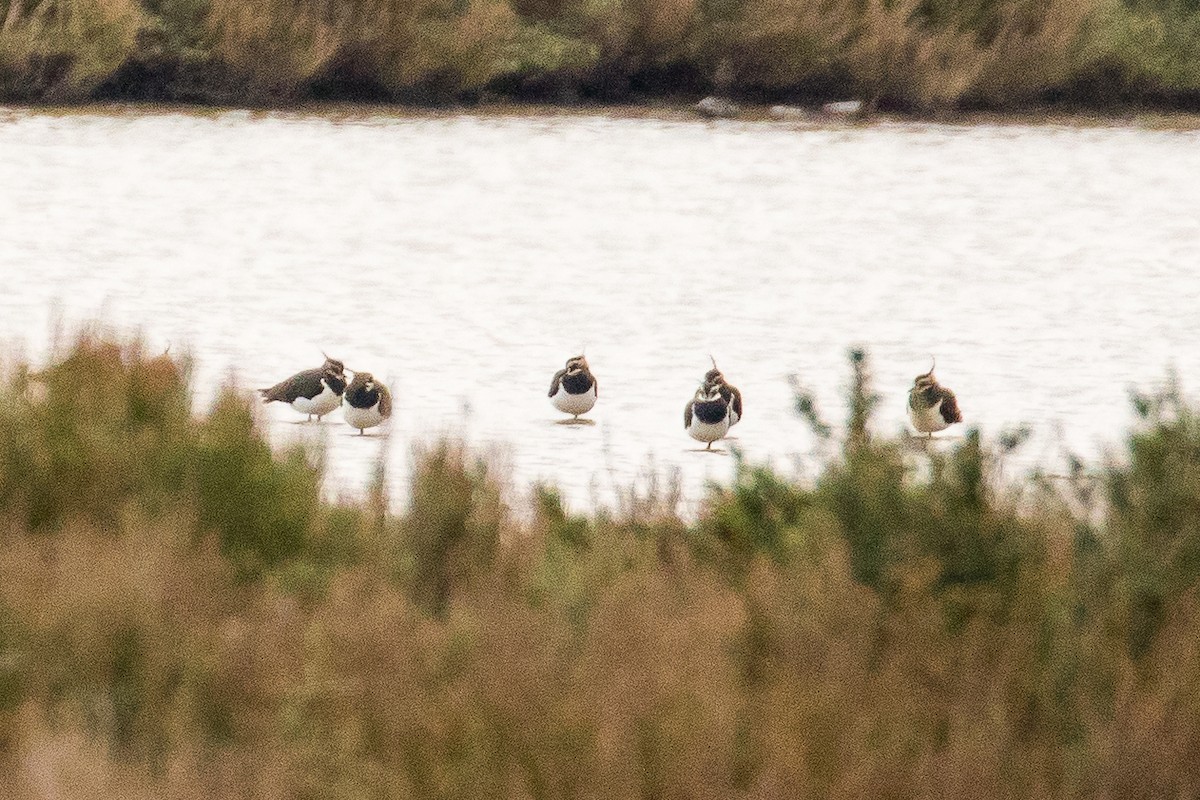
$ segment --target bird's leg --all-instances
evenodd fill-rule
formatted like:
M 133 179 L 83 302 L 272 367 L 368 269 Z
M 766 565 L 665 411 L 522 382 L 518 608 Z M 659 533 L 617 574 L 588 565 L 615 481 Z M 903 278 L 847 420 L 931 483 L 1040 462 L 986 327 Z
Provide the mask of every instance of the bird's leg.
M 361 436 L 365 434 L 365 429 L 360 428 L 360 436 Z
M 711 450 L 712 441 L 708 441 L 706 445 L 706 450 Z

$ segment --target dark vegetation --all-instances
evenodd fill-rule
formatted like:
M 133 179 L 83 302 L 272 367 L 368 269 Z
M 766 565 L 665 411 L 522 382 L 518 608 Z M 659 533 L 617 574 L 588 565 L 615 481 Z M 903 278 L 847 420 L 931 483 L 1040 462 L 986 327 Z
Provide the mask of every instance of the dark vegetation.
M 1200 5 L 1194 0 L 0 0 L 0 99 L 11 102 L 77 102 L 100 98 L 248 105 L 291 103 L 315 99 L 429 104 L 472 103 L 494 99 L 625 102 L 653 98 L 693 99 L 708 91 L 761 101 L 811 102 L 857 97 L 886 108 L 921 113 L 967 109 L 1019 109 L 1050 104 L 1110 108 L 1132 104 L 1200 108 Z
M 852 358 L 851 419 L 841 433 L 813 425 L 837 447 L 821 474 L 804 486 L 744 463 L 731 487 L 713 488 L 697 520 L 681 521 L 668 494 L 632 495 L 622 510 L 570 513 L 550 487 L 537 490 L 526 513 L 513 514 L 488 467 L 456 443 L 437 443 L 420 455 L 405 512 L 394 513 L 380 485 L 360 502 L 322 499 L 320 457 L 299 450 L 271 451 L 247 395 L 230 389 L 202 416 L 192 415 L 187 364 L 104 338 L 83 337 L 45 369 L 11 368 L 0 389 L 0 795 L 5 797 L 336 798 L 1195 797 L 1200 791 L 1200 420 L 1175 387 L 1135 399 L 1136 418 L 1123 456 L 1055 483 L 1036 477 L 1001 486 L 995 468 L 1020 435 L 990 445 L 972 431 L 952 451 L 924 453 L 871 432 L 872 395 L 864 356 Z M 797 409 L 816 422 L 813 404 L 800 397 Z

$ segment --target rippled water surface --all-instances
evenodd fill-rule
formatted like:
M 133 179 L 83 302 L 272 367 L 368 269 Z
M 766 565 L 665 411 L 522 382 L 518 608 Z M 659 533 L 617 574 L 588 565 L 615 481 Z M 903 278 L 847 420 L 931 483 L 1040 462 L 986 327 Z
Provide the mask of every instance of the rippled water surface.
M 939 377 L 956 391 L 967 419 L 991 434 L 1015 422 L 1033 422 L 1037 435 L 1021 456 L 1027 463 L 1052 463 L 1063 445 L 1095 455 L 1129 424 L 1127 387 L 1160 382 L 1172 364 L 1187 379 L 1200 373 L 1200 132 L 1017 124 L 957 126 L 886 123 L 860 127 L 582 115 L 515 116 L 92 112 L 61 115 L 0 109 L 0 337 L 36 355 L 45 351 L 55 315 L 141 330 L 155 346 L 189 347 L 197 360 L 201 404 L 231 372 L 245 386 L 264 386 L 321 361 L 321 349 L 391 382 L 399 402 L 387 452 L 394 482 L 403 483 L 414 443 L 451 431 L 497 453 L 520 487 L 536 479 L 554 480 L 577 503 L 608 498 L 650 471 L 678 471 L 687 498 L 732 472 L 732 458 L 695 452 L 682 427 L 682 411 L 713 355 L 747 400 L 735 443 L 751 458 L 791 467 L 812 457 L 815 440 L 793 413 L 786 375 L 795 374 L 815 390 L 829 417 L 840 418 L 848 346 L 867 345 L 882 399 L 877 420 L 885 431 L 902 427 L 906 388 L 936 353 Z M 275 405 L 267 412 L 275 440 L 326 439 L 330 448 L 332 491 L 354 491 L 364 483 L 385 438 L 356 438 L 336 413 L 326 425 L 294 425 L 295 412 Z M 584 347 L 602 388 L 593 426 L 561 426 L 545 395 L 553 372 Z

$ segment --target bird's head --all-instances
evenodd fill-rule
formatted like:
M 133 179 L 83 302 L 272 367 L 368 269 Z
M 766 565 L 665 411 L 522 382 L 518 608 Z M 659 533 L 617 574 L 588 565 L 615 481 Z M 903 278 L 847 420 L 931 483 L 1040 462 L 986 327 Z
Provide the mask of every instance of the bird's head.
M 368 372 L 356 372 L 348 390 L 360 389 L 370 391 L 377 387 L 372 374 Z
M 712 364 L 712 369 L 708 370 L 703 378 L 706 385 L 713 385 L 720 386 L 725 384 L 725 379 L 718 367 L 713 356 L 710 353 L 710 360 Z
M 934 373 L 936 366 L 936 359 L 934 359 L 929 371 L 917 376 L 914 380 L 914 389 L 923 389 L 938 385 Z
M 340 378 L 344 378 L 345 367 L 342 361 L 330 357 L 323 352 L 325 359 L 323 366 L 323 371 L 334 374 Z

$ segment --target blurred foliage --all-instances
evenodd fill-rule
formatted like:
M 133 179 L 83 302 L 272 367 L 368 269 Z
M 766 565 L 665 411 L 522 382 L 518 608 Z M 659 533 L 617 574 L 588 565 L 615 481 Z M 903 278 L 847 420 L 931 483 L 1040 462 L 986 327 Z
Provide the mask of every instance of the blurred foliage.
M 1132 399 L 1136 417 L 1125 452 L 1097 468 L 1078 462 L 1063 480 L 1000 481 L 1000 464 L 1025 436 L 1020 430 L 989 442 L 976 431 L 937 444 L 881 435 L 872 424 L 874 394 L 867 354 L 850 353 L 846 425 L 823 423 L 810 396 L 798 394 L 797 409 L 831 451 L 819 475 L 803 483 L 740 459 L 733 484 L 713 488 L 694 522 L 678 518 L 670 485 L 633 493 L 620 509 L 583 514 L 566 507 L 552 486 L 535 487 L 525 513 L 511 513 L 495 469 L 452 441 L 419 450 L 405 512 L 395 514 L 379 486 L 362 500 L 333 503 L 321 496 L 322 454 L 270 448 L 251 397 L 227 388 L 205 414 L 193 414 L 188 359 L 85 334 L 40 369 L 10 364 L 0 384 L 0 792 L 6 797 L 122 797 L 612 796 L 1033 797 L 1193 796 L 1200 785 L 1200 418 L 1175 379 Z
M 18 100 L 73 101 L 87 98 L 103 81 L 120 69 L 135 51 L 139 31 L 148 20 L 137 0 L 6 0 L 0 4 L 0 96 Z
M 498 97 L 619 100 L 715 92 L 764 101 L 814 102 L 855 96 L 877 106 L 924 114 L 964 108 L 1014 109 L 1047 102 L 1111 107 L 1133 103 L 1193 106 L 1200 91 L 1200 6 L 1193 0 L 541 0 L 0 0 L 0 100 L 59 102 L 111 97 L 251 104 L 294 102 L 309 98 L 445 103 Z

